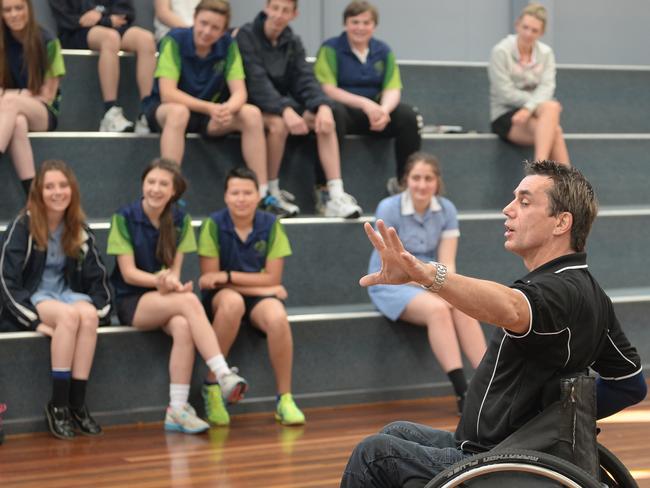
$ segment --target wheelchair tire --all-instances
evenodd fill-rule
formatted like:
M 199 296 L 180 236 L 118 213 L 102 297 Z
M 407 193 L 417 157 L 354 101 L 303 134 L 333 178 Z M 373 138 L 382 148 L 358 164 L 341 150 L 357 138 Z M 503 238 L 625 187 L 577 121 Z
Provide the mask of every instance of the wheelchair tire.
M 601 481 L 605 482 L 609 488 L 638 488 L 638 485 L 632 476 L 629 471 L 613 453 L 605 447 L 598 443 L 599 462 L 601 470 Z
M 537 451 L 513 449 L 515 450 L 492 451 L 479 454 L 466 459 L 454 465 L 445 471 L 439 474 L 424 487 L 427 488 L 449 488 L 456 487 L 474 478 L 495 473 L 523 473 L 532 474 L 568 488 L 603 488 L 600 482 L 578 467 L 560 458 Z M 480 486 L 474 482 L 474 486 Z

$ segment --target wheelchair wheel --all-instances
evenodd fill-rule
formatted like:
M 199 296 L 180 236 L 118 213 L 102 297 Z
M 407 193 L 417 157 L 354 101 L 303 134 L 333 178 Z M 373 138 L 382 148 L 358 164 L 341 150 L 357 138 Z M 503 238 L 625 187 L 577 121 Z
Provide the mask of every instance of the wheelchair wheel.
M 456 464 L 437 476 L 427 484 L 425 488 L 450 488 L 460 486 L 474 487 L 497 486 L 501 488 L 529 486 L 560 486 L 570 488 L 602 488 L 602 484 L 580 468 L 558 457 L 536 451 L 524 450 L 503 450 L 486 452 L 471 457 Z
M 600 444 L 598 444 L 599 461 L 601 473 L 601 480 L 610 488 L 638 488 L 638 485 L 628 470 L 614 454 L 605 447 Z

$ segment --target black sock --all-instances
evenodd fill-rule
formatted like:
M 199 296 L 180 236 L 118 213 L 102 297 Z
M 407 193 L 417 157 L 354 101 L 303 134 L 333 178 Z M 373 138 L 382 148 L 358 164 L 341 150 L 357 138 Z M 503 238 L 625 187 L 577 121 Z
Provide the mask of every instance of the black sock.
M 83 380 L 72 378 L 70 385 L 70 390 L 69 397 L 70 407 L 77 410 L 81 409 L 84 405 L 85 401 L 87 380 Z
M 69 396 L 71 379 L 70 376 L 70 371 L 52 371 L 52 396 L 51 401 L 55 407 L 65 407 L 69 405 Z
M 28 195 L 31 187 L 31 184 L 33 180 L 33 178 L 29 178 L 27 179 L 21 180 L 21 184 L 25 195 Z
M 463 369 L 459 368 L 448 372 L 447 374 L 453 386 L 456 396 L 463 396 L 467 389 L 467 382 L 464 373 Z
M 105 101 L 104 104 L 105 112 L 106 112 L 116 105 L 116 100 L 111 100 L 113 101 Z

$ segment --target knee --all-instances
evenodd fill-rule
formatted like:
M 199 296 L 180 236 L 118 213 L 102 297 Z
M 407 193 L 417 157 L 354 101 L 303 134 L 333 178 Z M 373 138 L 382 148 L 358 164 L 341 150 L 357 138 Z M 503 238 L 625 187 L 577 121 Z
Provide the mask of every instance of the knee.
M 380 433 L 378 434 L 374 434 L 365 438 L 355 447 L 350 458 L 352 462 L 355 462 L 361 465 L 365 465 L 374 459 L 388 455 L 390 451 L 391 436 Z
M 398 437 L 402 437 L 403 432 L 408 429 L 412 422 L 402 421 L 396 421 L 390 423 L 385 426 L 380 430 L 380 434 L 388 435 Z
M 181 297 L 183 308 L 194 313 L 199 312 L 197 311 L 204 312 L 203 306 L 198 297 L 194 293 L 190 292 L 185 292 L 187 293 L 182 293 Z
M 289 132 L 287 127 L 282 118 L 278 116 L 273 116 L 268 119 L 267 125 L 267 129 L 270 136 L 280 138 L 284 138 L 288 137 Z
M 0 111 L 5 114 L 18 112 L 18 96 L 12 93 L 4 95 L 0 98 Z
M 244 128 L 249 129 L 257 129 L 262 130 L 263 128 L 262 115 L 260 110 L 258 107 L 248 104 L 244 104 L 240 110 L 239 115 L 243 124 Z
M 169 332 L 173 339 L 175 345 L 193 346 L 193 341 L 189 323 L 188 320 L 181 316 L 176 316 L 169 320 L 168 326 Z
M 168 128 L 167 127 L 184 131 L 188 124 L 190 116 L 190 109 L 184 105 L 176 103 L 168 103 L 167 106 L 167 114 L 164 123 L 164 128 Z
M 27 118 L 23 115 L 19 114 L 16 118 L 14 129 L 14 133 L 22 134 L 26 134 L 29 130 L 29 124 Z
M 539 110 L 541 109 L 542 112 L 546 112 L 560 115 L 559 114 L 562 112 L 562 105 L 556 100 L 550 100 L 542 103 L 538 109 Z
M 84 329 L 87 332 L 92 332 L 96 333 L 99 323 L 99 318 L 97 312 L 94 307 L 90 306 L 84 308 L 80 313 L 80 327 Z
M 56 320 L 56 330 L 62 330 L 69 333 L 74 334 L 78 332 L 81 322 L 81 316 L 78 310 L 70 305 L 65 305 L 67 306 L 63 307 Z
M 238 293 L 231 290 L 224 290 L 222 293 L 226 294 L 218 299 L 217 306 L 220 314 L 224 314 L 226 317 L 236 319 L 241 319 L 245 312 L 245 305 L 243 297 Z
M 291 335 L 291 331 L 290 327 L 286 313 L 273 313 L 266 317 L 265 318 L 265 328 L 267 335 L 275 337 L 280 337 L 284 336 Z
M 102 36 L 99 42 L 100 51 L 105 51 L 117 54 L 121 47 L 121 37 L 118 31 L 114 29 L 106 29 L 105 32 L 102 32 Z

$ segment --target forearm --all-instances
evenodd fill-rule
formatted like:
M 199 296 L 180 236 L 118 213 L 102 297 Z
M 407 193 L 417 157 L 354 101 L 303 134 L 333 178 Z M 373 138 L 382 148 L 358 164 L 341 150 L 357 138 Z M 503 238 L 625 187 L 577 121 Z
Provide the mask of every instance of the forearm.
M 530 323 L 530 312 L 527 301 L 521 293 L 510 288 L 494 282 L 467 277 L 453 272 L 449 272 L 445 281 L 438 294 L 455 308 L 482 322 L 507 329 L 516 333 L 522 333 L 528 330 Z M 436 278 L 436 268 L 433 264 L 426 265 L 429 280 L 421 284 L 430 285 Z
M 60 82 L 58 78 L 47 78 L 40 91 L 37 97 L 42 101 L 50 105 L 55 98 L 57 94 Z
M 155 14 L 158 20 L 170 28 L 177 28 L 188 27 L 188 25 L 176 14 L 170 9 L 169 4 L 169 0 L 155 0 Z
M 323 84 L 322 88 L 325 94 L 334 100 L 347 106 L 362 110 L 369 100 L 363 96 L 357 95 L 330 84 Z
M 247 98 L 246 90 L 242 91 L 233 92 L 227 101 L 222 104 L 228 109 L 231 114 L 236 114 L 243 106 L 246 102 Z
M 161 101 L 164 103 L 176 103 L 181 104 L 187 107 L 192 111 L 209 115 L 212 103 L 192 96 L 177 88 L 171 88 L 167 87 L 163 89 L 161 85 Z
M 156 274 L 143 271 L 139 269 L 135 268 L 127 271 L 122 271 L 122 275 L 125 282 L 130 285 L 135 286 L 146 288 L 156 288 L 157 282 L 157 278 Z
M 254 273 L 250 272 L 230 271 L 230 284 L 235 286 L 254 287 L 260 287 L 276 286 L 281 284 L 281 276 L 276 276 L 270 273 L 263 272 Z
M 392 113 L 399 104 L 401 100 L 401 90 L 397 89 L 389 89 L 382 92 L 380 104 L 389 114 Z

